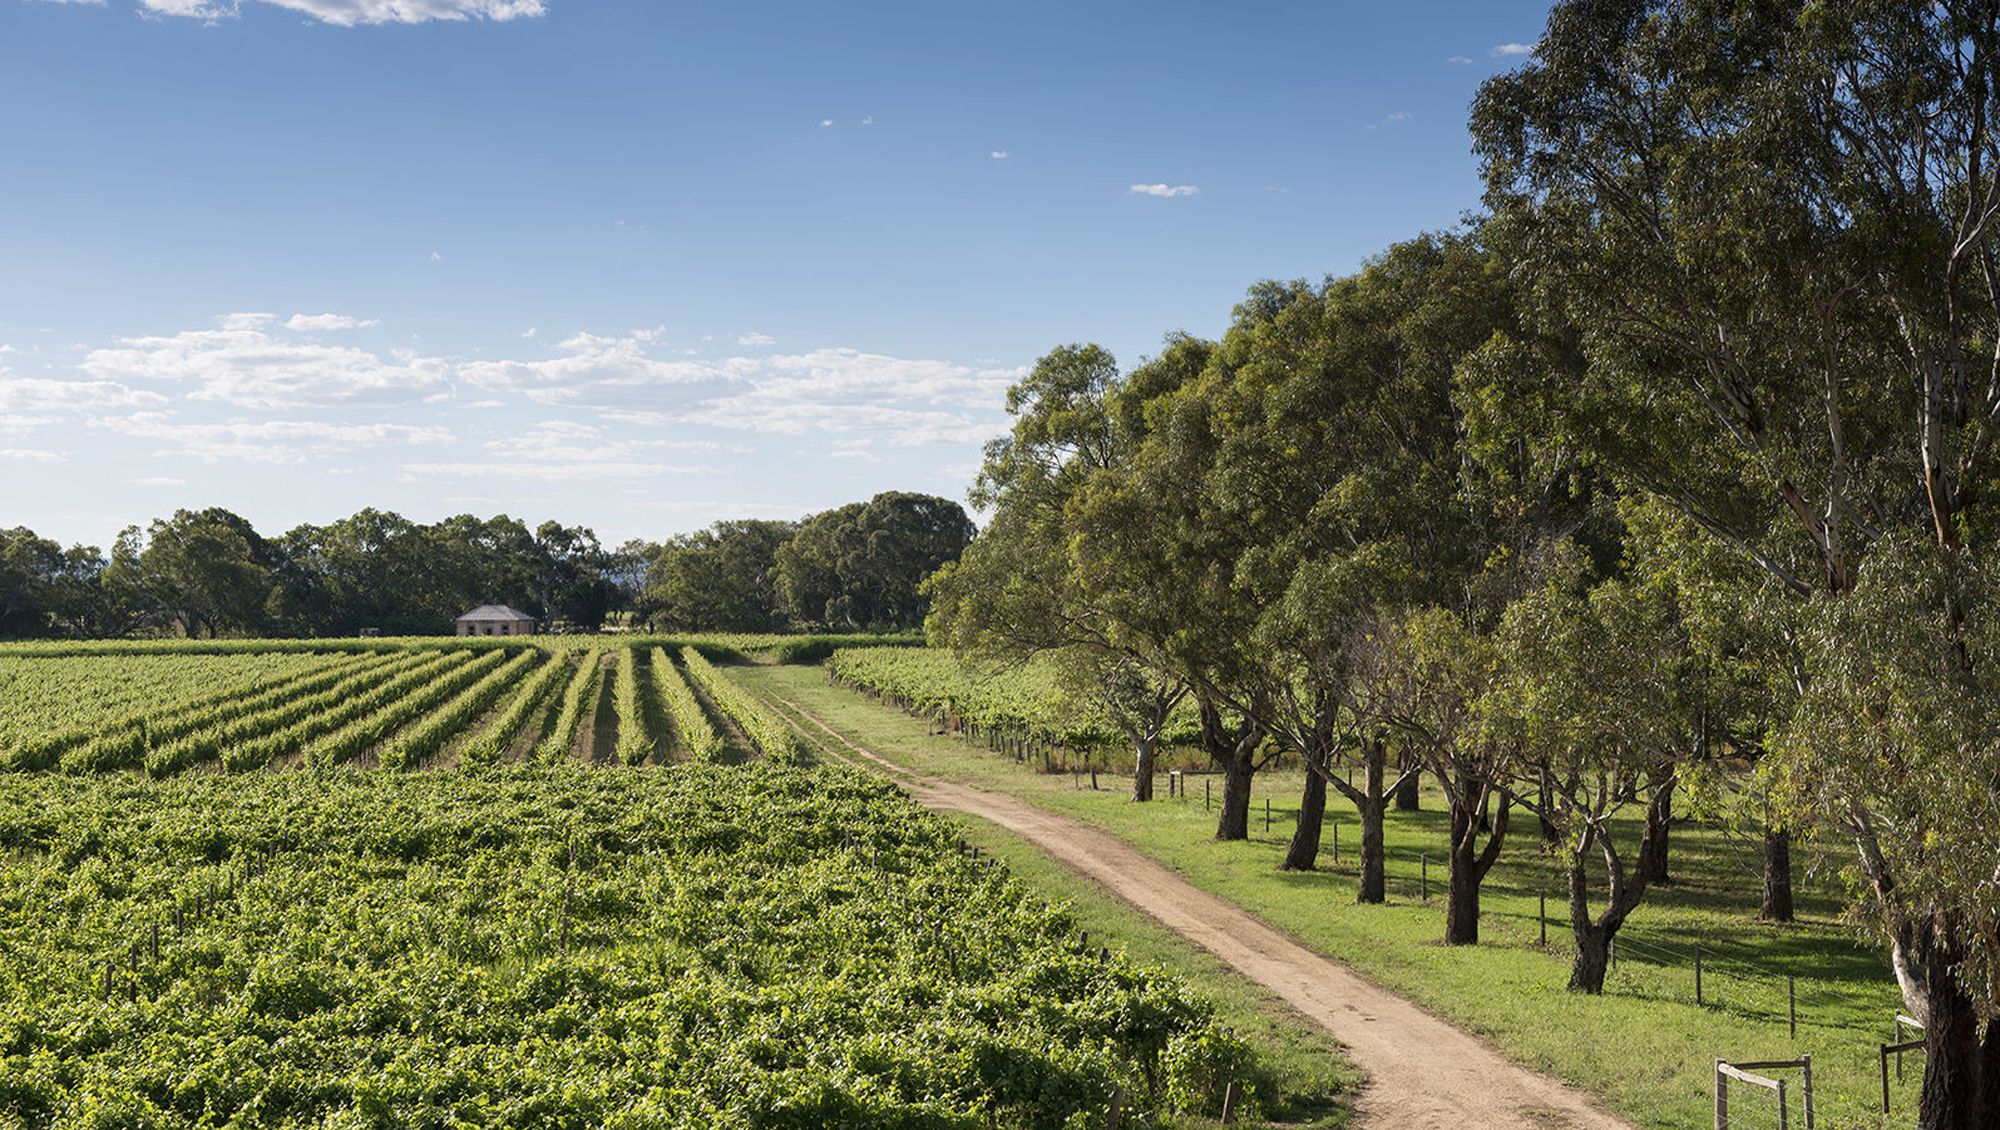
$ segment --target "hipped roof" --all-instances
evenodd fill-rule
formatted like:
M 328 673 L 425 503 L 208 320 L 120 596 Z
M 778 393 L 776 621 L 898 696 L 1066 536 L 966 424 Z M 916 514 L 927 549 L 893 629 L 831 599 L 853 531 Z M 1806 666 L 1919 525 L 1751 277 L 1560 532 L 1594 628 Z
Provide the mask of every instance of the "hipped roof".
M 459 617 L 457 621 L 501 621 L 505 622 L 522 621 L 531 621 L 535 619 L 508 606 L 487 604 L 482 605 Z

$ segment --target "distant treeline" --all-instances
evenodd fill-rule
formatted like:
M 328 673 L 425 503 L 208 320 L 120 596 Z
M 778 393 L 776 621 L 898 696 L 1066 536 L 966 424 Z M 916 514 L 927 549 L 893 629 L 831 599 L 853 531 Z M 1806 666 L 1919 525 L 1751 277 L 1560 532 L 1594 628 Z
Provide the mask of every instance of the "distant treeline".
M 548 521 L 534 528 L 504 514 L 486 520 L 464 514 L 427 524 L 369 508 L 325 526 L 301 525 L 277 537 L 264 537 L 245 519 L 224 508 L 185 511 L 122 531 L 108 553 L 95 546 L 64 547 L 25 528 L 0 529 L 0 638 L 68 638 L 352 635 L 370 629 L 395 636 L 449 633 L 457 616 L 480 603 L 509 604 L 549 624 L 594 631 L 618 613 L 655 630 L 752 632 L 913 628 L 921 625 L 927 607 L 918 587 L 940 565 L 957 559 L 975 530 L 958 504 L 928 495 L 888 492 L 796 521 L 736 520 L 656 543 L 637 539 L 607 550 L 589 528 Z

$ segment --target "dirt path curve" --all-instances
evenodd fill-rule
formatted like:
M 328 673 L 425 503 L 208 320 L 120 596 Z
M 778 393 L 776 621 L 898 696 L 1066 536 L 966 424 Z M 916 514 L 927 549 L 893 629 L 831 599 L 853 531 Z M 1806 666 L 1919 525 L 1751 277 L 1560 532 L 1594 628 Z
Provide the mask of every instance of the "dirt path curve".
M 849 740 L 794 703 L 776 700 L 851 751 L 852 757 L 828 750 L 843 762 L 861 758 L 893 774 L 928 808 L 975 814 L 1028 839 L 1166 927 L 1204 947 L 1232 967 L 1274 992 L 1345 1044 L 1353 1061 L 1370 1077 L 1358 1103 L 1359 1126 L 1376 1130 L 1632 1130 L 1632 1125 L 1601 1111 L 1583 1093 L 1507 1060 L 1479 1038 L 1440 1019 L 1226 901 L 1195 888 L 1176 873 L 1104 832 L 1013 798 L 919 775 Z

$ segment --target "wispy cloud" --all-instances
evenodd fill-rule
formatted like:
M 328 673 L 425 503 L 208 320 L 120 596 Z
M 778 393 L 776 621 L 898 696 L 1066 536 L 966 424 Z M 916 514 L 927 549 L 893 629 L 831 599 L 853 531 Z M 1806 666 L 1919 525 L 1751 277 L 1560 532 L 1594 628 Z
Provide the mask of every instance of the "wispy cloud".
M 155 455 L 192 457 L 209 463 L 242 462 L 265 464 L 297 464 L 315 458 L 368 448 L 452 443 L 455 437 L 445 429 L 389 424 L 339 424 L 315 421 L 262 421 L 234 420 L 219 424 L 176 423 L 164 413 L 137 413 L 129 416 L 91 419 L 90 424 L 119 434 L 162 442 Z
M 1009 156 L 1009 152 L 1005 150 L 993 150 L 990 154 L 991 158 L 996 160 L 1005 159 Z
M 1144 195 L 1167 198 L 1197 195 L 1200 191 L 1197 185 L 1170 185 L 1163 183 L 1153 184 L 1133 184 L 1129 186 L 1128 194 Z
M 0 370 L 0 412 L 105 412 L 126 409 L 155 408 L 166 405 L 167 399 L 159 394 L 104 380 L 86 381 L 14 377 Z
M 0 450 L 0 460 L 24 462 L 51 463 L 66 462 L 68 453 L 34 449 L 5 448 Z
M 708 400 L 673 418 L 678 422 L 785 435 L 816 433 L 876 435 L 897 446 L 983 441 L 1005 431 L 1004 402 L 1007 387 L 1021 376 L 1020 369 L 980 370 L 938 361 L 902 359 L 850 349 L 824 349 L 769 359 L 743 393 Z
M 86 355 L 79 368 L 100 381 L 191 381 L 198 385 L 190 399 L 217 401 L 259 410 L 394 405 L 443 395 L 449 391 L 447 362 L 400 351 L 387 359 L 365 350 L 273 337 L 263 329 L 272 319 L 266 314 L 232 314 L 220 319 L 221 329 L 186 331 L 174 335 L 122 339 L 122 348 L 95 349 Z
M 380 321 L 373 319 L 363 320 L 347 315 L 328 313 L 316 315 L 301 314 L 294 314 L 285 324 L 285 328 L 295 331 L 335 331 L 378 326 Z
M 1489 52 L 1489 56 L 1496 58 L 1522 56 L 1532 54 L 1536 48 L 1536 44 L 1526 44 L 1514 42 L 1493 46 Z
M 472 19 L 502 21 L 545 14 L 544 0 L 137 0 L 141 12 L 152 16 L 188 18 L 211 22 L 240 16 L 245 3 L 262 3 L 299 13 L 326 24 L 343 27 L 386 24 L 415 24 L 436 21 L 462 21 Z M 104 0 L 55 0 L 55 2 L 103 4 Z
M 658 401 L 668 387 L 735 378 L 750 362 L 725 362 L 720 364 L 686 360 L 662 361 L 647 354 L 647 343 L 634 336 L 617 338 L 578 333 L 558 345 L 563 355 L 538 361 L 509 360 L 465 363 L 457 370 L 462 379 L 488 391 L 519 393 L 539 403 L 608 408 L 632 408 Z
M 1455 55 L 1445 60 L 1449 63 L 1459 65 L 1468 65 L 1474 61 L 1468 57 L 1460 55 Z
M 166 476 L 150 476 L 130 479 L 126 481 L 134 485 L 160 487 L 170 487 L 186 485 L 187 480 L 181 478 Z
M 747 347 L 760 348 L 776 344 L 777 339 L 769 335 L 754 331 L 740 336 L 736 339 L 738 345 Z

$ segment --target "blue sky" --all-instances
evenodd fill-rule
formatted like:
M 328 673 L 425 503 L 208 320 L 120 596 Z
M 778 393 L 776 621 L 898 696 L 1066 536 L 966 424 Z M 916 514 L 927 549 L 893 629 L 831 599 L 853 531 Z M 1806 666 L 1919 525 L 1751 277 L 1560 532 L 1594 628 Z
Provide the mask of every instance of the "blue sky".
M 1346 273 L 1390 242 L 1451 224 L 1479 202 L 1464 114 L 1481 78 L 1518 64 L 1546 21 L 1547 3 L 852 2 L 695 4 L 656 0 L 0 0 L 0 473 L 9 484 L 0 523 L 92 545 L 180 507 L 229 506 L 270 534 L 375 506 L 427 522 L 460 511 L 589 525 L 609 544 L 691 530 L 723 517 L 791 517 L 898 488 L 963 498 L 985 439 L 1005 429 L 1004 388 L 1053 345 L 1097 340 L 1131 366 L 1176 330 L 1213 337 L 1252 281 Z

